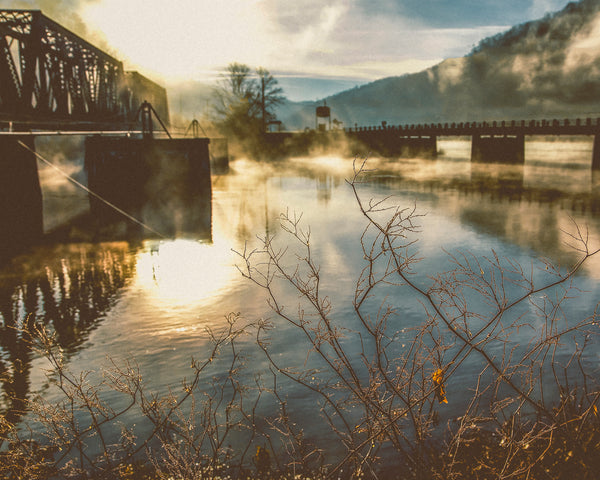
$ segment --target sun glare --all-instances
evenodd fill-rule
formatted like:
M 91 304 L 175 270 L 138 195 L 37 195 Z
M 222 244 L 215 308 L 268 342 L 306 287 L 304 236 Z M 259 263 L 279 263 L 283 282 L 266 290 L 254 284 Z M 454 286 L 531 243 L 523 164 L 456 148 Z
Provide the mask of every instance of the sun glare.
M 156 243 L 148 242 L 145 249 L 139 254 L 136 269 L 136 286 L 146 293 L 149 302 L 156 302 L 156 308 L 189 307 L 194 307 L 206 302 L 215 302 L 216 297 L 226 292 L 232 276 L 236 273 L 234 267 L 226 268 L 231 259 L 231 251 L 227 248 L 213 244 L 206 244 L 191 240 L 178 239 L 171 241 Z
M 256 1 L 238 0 L 219 2 L 200 0 L 180 0 L 173 2 L 158 0 L 106 0 L 102 2 L 86 4 L 81 14 L 90 29 L 103 34 L 109 44 L 116 49 L 128 68 L 140 68 L 160 75 L 165 78 L 182 78 L 207 69 L 225 65 L 232 61 L 240 61 L 252 64 L 260 64 L 263 49 L 269 47 L 264 37 L 265 25 Z

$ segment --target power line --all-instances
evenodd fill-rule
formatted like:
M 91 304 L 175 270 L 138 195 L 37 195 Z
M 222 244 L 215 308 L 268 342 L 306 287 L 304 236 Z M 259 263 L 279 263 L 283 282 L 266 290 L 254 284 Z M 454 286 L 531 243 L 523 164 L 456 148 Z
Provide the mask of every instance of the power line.
M 116 211 L 130 220 L 162 238 L 168 238 L 166 236 L 129 214 L 90 189 L 72 177 L 24 143 L 20 139 L 17 143 L 30 152 L 41 161 L 55 170 L 74 184 Z

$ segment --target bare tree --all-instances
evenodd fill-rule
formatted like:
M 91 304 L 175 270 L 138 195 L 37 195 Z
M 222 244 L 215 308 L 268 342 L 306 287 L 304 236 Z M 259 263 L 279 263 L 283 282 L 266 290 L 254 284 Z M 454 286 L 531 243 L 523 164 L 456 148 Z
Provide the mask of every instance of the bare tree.
M 269 71 L 262 67 L 260 67 L 255 71 L 258 77 L 259 89 L 259 101 L 261 114 L 262 128 L 262 132 L 266 131 L 268 122 L 275 118 L 274 108 L 283 102 L 284 98 L 282 95 L 283 89 L 277 86 L 278 82 Z
M 570 237 L 582 258 L 566 272 L 546 263 L 527 269 L 492 252 L 488 258 L 477 258 L 467 252 L 449 255 L 454 268 L 431 277 L 419 273 L 418 238 L 418 215 L 415 207 L 401 208 L 389 203 L 389 199 L 364 201 L 359 190 L 369 172 L 361 162 L 349 184 L 367 224 L 361 239 L 364 267 L 356 285 L 353 305 L 356 322 L 336 316 L 329 298 L 322 291 L 322 274 L 312 251 L 310 229 L 302 228 L 300 215 L 281 214 L 281 226 L 293 241 L 281 248 L 272 236 L 261 237 L 261 248 L 239 252 L 243 261 L 242 274 L 264 289 L 277 319 L 260 323 L 257 341 L 278 376 L 294 382 L 320 399 L 320 413 L 347 452 L 327 474 L 331 477 L 349 469 L 353 477 L 377 476 L 380 453 L 393 451 L 405 478 L 452 478 L 479 471 L 486 478 L 512 478 L 546 470 L 547 462 L 579 457 L 570 463 L 589 476 L 594 471 L 595 455 L 574 454 L 575 447 L 595 426 L 600 392 L 585 366 L 583 352 L 597 330 L 597 315 L 572 319 L 562 307 L 579 292 L 573 282 L 577 270 L 592 255 L 585 232 L 578 230 Z M 280 320 L 295 328 L 310 348 L 304 366 L 287 364 L 271 354 L 272 341 L 267 331 Z M 432 437 L 447 401 L 455 378 L 461 378 L 461 393 L 471 392 L 462 406 L 456 424 L 449 424 L 448 450 L 442 456 Z M 296 291 L 302 300 L 296 309 L 282 303 L 281 289 L 286 285 Z M 412 299 L 412 309 L 420 305 L 421 321 L 402 325 L 403 310 Z M 488 437 L 486 432 L 493 432 L 493 445 L 485 451 L 488 457 L 472 462 L 473 453 Z M 557 447 L 556 440 L 568 438 L 574 447 L 566 450 Z M 562 469 L 547 478 L 561 478 Z M 289 262 L 292 251 L 298 262 Z M 289 431 L 290 441 L 298 436 Z

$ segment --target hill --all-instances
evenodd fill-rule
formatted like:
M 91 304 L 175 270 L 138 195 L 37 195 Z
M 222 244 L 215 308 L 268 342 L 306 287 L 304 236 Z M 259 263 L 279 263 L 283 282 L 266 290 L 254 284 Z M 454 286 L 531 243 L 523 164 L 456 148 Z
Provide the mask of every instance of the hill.
M 384 121 L 390 124 L 427 122 L 465 121 L 489 119 L 524 119 L 536 117 L 591 116 L 600 115 L 600 0 L 583 0 L 570 3 L 562 10 L 538 20 L 518 25 L 503 33 L 484 39 L 465 57 L 450 59 L 419 73 L 395 77 L 389 77 L 325 98 L 332 111 L 332 116 L 343 122 L 345 126 L 364 125 L 377 125 Z M 314 126 L 316 102 L 306 102 L 301 104 L 286 103 L 277 114 L 289 130 Z

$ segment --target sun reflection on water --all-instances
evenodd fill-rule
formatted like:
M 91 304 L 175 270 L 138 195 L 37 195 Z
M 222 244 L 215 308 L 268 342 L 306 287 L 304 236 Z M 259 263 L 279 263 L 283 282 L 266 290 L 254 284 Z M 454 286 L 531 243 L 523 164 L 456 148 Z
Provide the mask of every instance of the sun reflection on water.
M 192 240 L 177 239 L 169 241 L 158 242 L 148 241 L 138 255 L 136 269 L 137 273 L 135 284 L 147 295 L 148 301 L 160 308 L 187 307 L 194 307 L 206 302 L 212 302 L 227 291 L 231 278 L 235 273 L 235 268 L 231 265 L 231 251 L 223 244 L 210 244 Z

